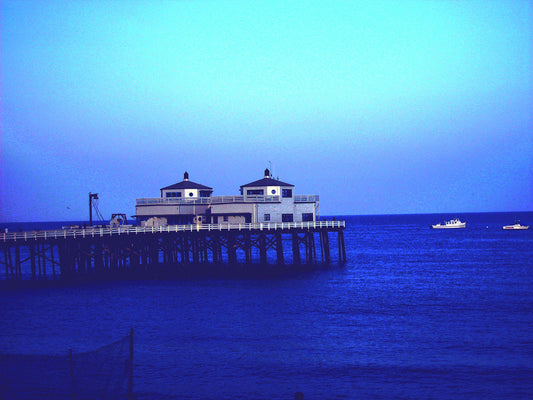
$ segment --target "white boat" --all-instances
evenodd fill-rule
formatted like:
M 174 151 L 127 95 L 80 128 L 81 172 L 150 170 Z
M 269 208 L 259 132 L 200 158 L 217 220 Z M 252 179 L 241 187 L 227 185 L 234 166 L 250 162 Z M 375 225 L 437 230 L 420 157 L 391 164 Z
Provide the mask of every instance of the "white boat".
M 521 225 L 519 221 L 515 221 L 515 223 L 516 224 L 503 226 L 503 229 L 506 230 L 525 230 L 529 229 L 529 226 L 527 226 Z
M 445 221 L 444 223 L 440 223 L 433 225 L 431 225 L 431 228 L 436 229 L 448 229 L 465 228 L 466 226 L 466 222 L 461 222 L 460 219 L 456 218 L 449 221 Z

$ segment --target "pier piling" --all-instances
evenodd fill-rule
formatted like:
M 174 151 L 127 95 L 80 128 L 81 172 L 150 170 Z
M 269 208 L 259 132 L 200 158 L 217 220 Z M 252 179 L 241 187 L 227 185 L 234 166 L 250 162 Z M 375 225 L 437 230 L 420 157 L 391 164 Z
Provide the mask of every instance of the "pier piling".
M 0 237 L 0 264 L 4 264 L 5 280 L 29 279 L 33 280 L 81 277 L 93 277 L 100 278 L 120 276 L 129 277 L 163 273 L 170 271 L 185 271 L 194 272 L 196 267 L 209 264 L 214 267 L 223 263 L 229 267 L 241 264 L 277 265 L 294 264 L 330 264 L 332 260 L 329 235 L 336 232 L 336 258 L 339 263 L 347 261 L 343 233 L 345 226 L 343 221 L 312 221 L 310 222 L 259 224 L 233 224 L 177 225 L 155 228 L 132 226 L 113 228 L 90 227 L 81 229 L 8 233 L 2 233 Z M 317 239 L 319 244 L 317 252 Z

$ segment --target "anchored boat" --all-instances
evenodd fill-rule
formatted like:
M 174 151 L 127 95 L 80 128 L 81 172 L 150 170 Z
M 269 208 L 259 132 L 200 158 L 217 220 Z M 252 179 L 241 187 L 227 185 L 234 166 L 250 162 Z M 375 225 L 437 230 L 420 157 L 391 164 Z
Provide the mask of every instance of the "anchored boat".
M 506 230 L 525 230 L 529 229 L 529 226 L 527 226 L 521 225 L 519 221 L 515 221 L 515 223 L 516 224 L 503 226 L 503 229 Z
M 466 222 L 461 222 L 460 219 L 456 218 L 449 221 L 445 221 L 444 223 L 439 223 L 431 226 L 432 229 L 448 229 L 465 228 L 466 226 Z

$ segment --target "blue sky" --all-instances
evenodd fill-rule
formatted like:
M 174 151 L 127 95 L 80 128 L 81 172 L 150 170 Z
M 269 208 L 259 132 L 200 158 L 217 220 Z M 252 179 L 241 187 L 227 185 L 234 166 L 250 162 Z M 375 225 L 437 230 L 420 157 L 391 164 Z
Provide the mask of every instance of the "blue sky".
M 528 1 L 209 1 L 4 1 L 0 2 L 1 87 L 0 222 L 88 219 L 88 192 L 99 192 L 99 207 L 106 218 L 116 211 L 134 215 L 135 198 L 159 196 L 159 188 L 181 181 L 185 170 L 192 180 L 214 188 L 214 195 L 237 194 L 240 185 L 262 178 L 263 169 L 271 164 L 275 177 L 295 185 L 297 194 L 319 194 L 321 215 L 501 211 L 533 211 L 533 4 Z

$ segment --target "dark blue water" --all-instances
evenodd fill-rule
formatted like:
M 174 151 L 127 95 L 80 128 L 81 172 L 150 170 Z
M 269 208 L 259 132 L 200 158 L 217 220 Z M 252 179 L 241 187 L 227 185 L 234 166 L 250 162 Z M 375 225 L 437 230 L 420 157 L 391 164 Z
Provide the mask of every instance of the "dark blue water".
M 533 213 L 460 214 L 469 225 L 462 230 L 430 230 L 428 225 L 456 215 L 348 216 L 346 233 L 348 264 L 267 279 L 213 279 L 92 283 L 83 285 L 0 291 L 0 352 L 58 354 L 71 347 L 75 352 L 89 350 L 122 337 L 133 327 L 135 331 L 135 391 L 140 399 L 292 399 L 298 390 L 310 399 L 533 399 L 533 228 L 527 231 L 502 231 L 502 225 L 513 223 L 515 217 L 533 225 Z

